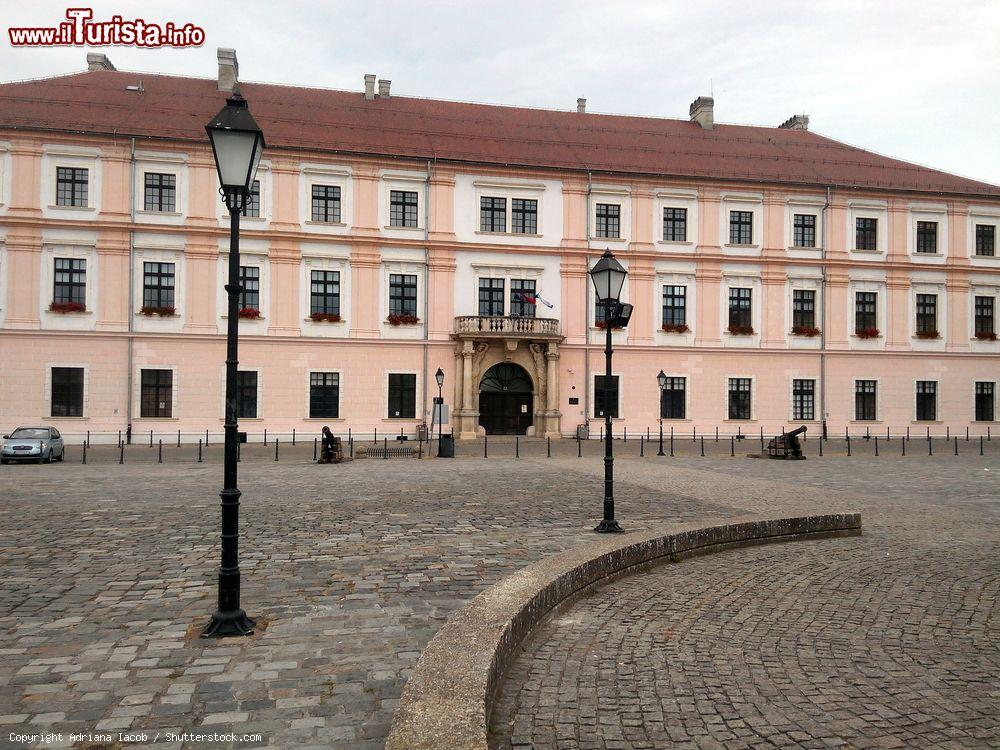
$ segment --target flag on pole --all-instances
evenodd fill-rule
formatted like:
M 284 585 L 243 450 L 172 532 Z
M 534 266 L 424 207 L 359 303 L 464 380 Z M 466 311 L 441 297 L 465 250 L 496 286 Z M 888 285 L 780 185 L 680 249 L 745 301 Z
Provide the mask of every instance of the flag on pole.
M 553 303 L 552 303 L 545 299 L 541 297 L 541 295 L 536 294 L 535 299 L 543 304 L 550 309 L 554 307 Z

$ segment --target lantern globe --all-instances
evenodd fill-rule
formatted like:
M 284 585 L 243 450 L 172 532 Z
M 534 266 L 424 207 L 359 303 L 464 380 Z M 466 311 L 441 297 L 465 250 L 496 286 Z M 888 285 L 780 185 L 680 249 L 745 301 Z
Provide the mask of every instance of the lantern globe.
M 262 131 L 250 113 L 246 101 L 238 92 L 226 100 L 226 105 L 205 127 L 211 142 L 220 182 L 225 193 L 249 194 L 264 149 L 266 145 Z
M 439 388 L 443 386 L 445 375 L 444 371 L 440 367 L 435 374 L 435 378 Z
M 657 376 L 658 385 L 661 391 L 665 389 L 667 378 L 666 374 L 661 370 Z
M 594 285 L 596 297 L 599 302 L 604 302 L 608 301 L 615 302 L 619 300 L 627 272 L 608 249 L 589 272 Z

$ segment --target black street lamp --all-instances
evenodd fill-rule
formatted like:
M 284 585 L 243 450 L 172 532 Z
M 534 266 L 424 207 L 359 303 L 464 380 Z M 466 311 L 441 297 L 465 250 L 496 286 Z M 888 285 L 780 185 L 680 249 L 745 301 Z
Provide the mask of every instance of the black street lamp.
M 607 250 L 589 272 L 594 285 L 597 304 L 603 306 L 605 313 L 605 330 L 606 334 L 605 355 L 606 360 L 604 388 L 605 400 L 605 469 L 603 519 L 594 530 L 600 533 L 622 532 L 623 530 L 615 519 L 613 483 L 613 443 L 611 410 L 607 400 L 612 378 L 612 328 L 627 326 L 632 310 L 632 305 L 622 304 L 619 300 L 627 273 L 611 252 Z
M 439 367 L 435 374 L 435 378 L 439 389 L 439 395 L 436 401 L 437 405 L 439 434 L 438 447 L 438 457 L 441 457 L 441 444 L 443 420 L 443 385 L 445 377 L 444 371 Z
M 657 377 L 660 393 L 659 438 L 659 450 L 657 454 L 659 456 L 665 456 L 663 448 L 663 427 L 662 423 L 663 413 L 663 400 L 667 379 L 667 377 L 662 368 Z
M 230 237 L 228 281 L 225 287 L 228 294 L 227 347 L 225 393 L 225 422 L 224 487 L 220 493 L 222 526 L 221 545 L 221 562 L 218 581 L 218 609 L 202 633 L 202 637 L 222 637 L 252 634 L 255 623 L 240 606 L 240 573 L 238 561 L 239 511 L 240 490 L 237 485 L 238 450 L 237 391 L 239 299 L 242 289 L 239 283 L 239 236 L 240 214 L 244 211 L 265 143 L 263 133 L 249 112 L 246 102 L 239 93 L 233 93 L 220 113 L 205 127 L 211 142 L 221 186 L 219 191 L 230 214 Z

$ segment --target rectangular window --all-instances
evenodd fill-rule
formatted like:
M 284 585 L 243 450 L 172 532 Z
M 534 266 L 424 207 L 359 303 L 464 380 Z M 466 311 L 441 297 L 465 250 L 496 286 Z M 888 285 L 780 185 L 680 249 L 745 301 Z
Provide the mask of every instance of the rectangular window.
M 144 210 L 154 212 L 176 212 L 176 175 L 164 173 L 152 173 L 146 172 L 144 178 Z
M 662 324 L 669 326 L 681 326 L 686 325 L 686 286 L 663 285 Z
M 816 216 L 813 214 L 795 214 L 793 218 L 793 246 L 798 247 L 812 248 L 816 246 Z
M 917 381 L 916 386 L 916 419 L 919 421 L 935 421 L 937 417 L 936 412 L 936 405 L 937 381 Z
M 979 256 L 986 256 L 991 257 L 995 256 L 995 241 L 996 227 L 992 225 L 977 224 L 975 230 L 975 254 Z
M 506 232 L 506 198 L 490 197 L 481 197 L 480 206 L 480 231 L 501 233 Z
M 793 330 L 810 329 L 815 329 L 815 300 L 816 294 L 814 290 L 795 289 L 793 292 L 793 317 L 792 322 Z
M 312 222 L 333 223 L 341 223 L 341 190 L 340 186 L 320 185 L 311 185 L 311 218 Z
M 877 381 L 873 380 L 855 380 L 855 421 L 876 421 L 876 409 Z
M 752 328 L 752 288 L 729 288 L 729 327 L 734 328 L 744 329 Z
M 79 168 L 57 167 L 56 206 L 88 207 L 89 170 L 85 168 Z
M 751 420 L 751 378 L 730 378 L 728 382 L 728 420 Z
M 815 419 L 815 380 L 811 379 L 793 379 L 792 390 L 792 416 L 793 420 L 811 421 Z
M 668 208 L 663 208 L 663 241 L 685 242 L 687 239 L 686 233 L 687 221 L 687 208 Z
M 522 199 L 514 198 L 512 201 L 512 232 L 526 234 L 537 234 L 537 200 L 531 199 Z
M 252 183 L 249 197 L 244 208 L 244 216 L 252 218 L 260 218 L 260 181 L 255 179 Z
M 416 375 L 391 373 L 389 377 L 388 388 L 388 418 L 405 418 L 409 419 L 415 417 L 416 388 Z
M 390 190 L 390 226 L 414 228 L 418 227 L 418 193 L 414 191 Z
M 340 315 L 340 271 L 312 270 L 311 275 L 310 298 L 310 314 Z
M 51 417 L 83 417 L 84 388 L 84 369 L 73 367 L 52 367 L 51 372 Z
M 598 203 L 596 206 L 596 237 L 601 238 L 620 238 L 620 220 L 621 208 L 619 204 L 610 204 Z
M 57 304 L 73 304 L 85 305 L 86 299 L 86 260 L 71 258 L 54 258 L 54 277 L 53 302 Z
M 174 307 L 175 301 L 175 267 L 173 263 L 143 262 L 143 307 L 159 308 Z
M 873 331 L 877 330 L 877 292 L 856 292 L 855 319 L 855 333 L 857 334 L 863 331 Z
M 479 316 L 504 316 L 504 298 L 505 280 L 501 278 L 479 278 Z
M 536 314 L 536 284 L 535 280 L 531 280 L 511 279 L 511 290 L 510 315 L 528 318 L 534 318 Z
M 916 386 L 916 417 L 917 421 L 936 421 L 936 403 L 937 381 L 917 381 Z
M 237 391 L 236 395 L 237 403 L 237 419 L 251 419 L 257 417 L 257 395 L 258 379 L 256 371 L 237 371 Z
M 937 318 L 936 314 L 937 294 L 916 294 L 916 329 L 917 333 L 930 333 L 937 332 Z
M 660 416 L 664 419 L 686 419 L 686 377 L 667 377 L 665 386 L 661 393 L 661 401 Z
M 994 382 L 975 382 L 975 421 L 995 421 Z
M 310 377 L 310 405 L 309 412 L 310 418 L 339 418 L 339 373 L 325 372 L 311 372 Z
M 856 218 L 856 238 L 855 249 L 863 251 L 877 251 L 877 226 L 878 220 L 875 218 Z
M 417 317 L 417 276 L 409 274 L 390 274 L 389 281 L 389 314 L 413 316 Z
M 141 369 L 140 414 L 142 418 L 170 418 L 172 414 L 172 371 L 159 369 Z
M 610 381 L 606 386 L 606 376 L 596 375 L 594 379 L 594 416 L 604 418 L 608 413 L 613 418 L 618 418 L 619 386 L 619 378 L 615 375 L 611 377 Z
M 988 335 L 996 333 L 994 323 L 994 309 L 995 299 L 991 296 L 976 296 L 974 307 L 974 327 L 976 335 Z
M 239 282 L 242 289 L 239 299 L 239 308 L 259 310 L 260 288 L 260 268 L 256 266 L 240 266 Z
M 730 244 L 739 245 L 748 245 L 752 244 L 753 230 L 753 213 L 750 211 L 730 211 Z
M 916 249 L 917 253 L 937 253 L 937 238 L 938 222 L 918 221 L 917 226 Z

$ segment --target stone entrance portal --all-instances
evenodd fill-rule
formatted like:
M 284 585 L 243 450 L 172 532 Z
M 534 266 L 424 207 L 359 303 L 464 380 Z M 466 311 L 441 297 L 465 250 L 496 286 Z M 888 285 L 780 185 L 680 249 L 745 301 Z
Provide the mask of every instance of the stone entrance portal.
M 533 422 L 533 396 L 531 379 L 526 370 L 517 364 L 503 362 L 495 365 L 486 371 L 480 384 L 479 403 L 479 423 L 487 435 L 525 435 Z

